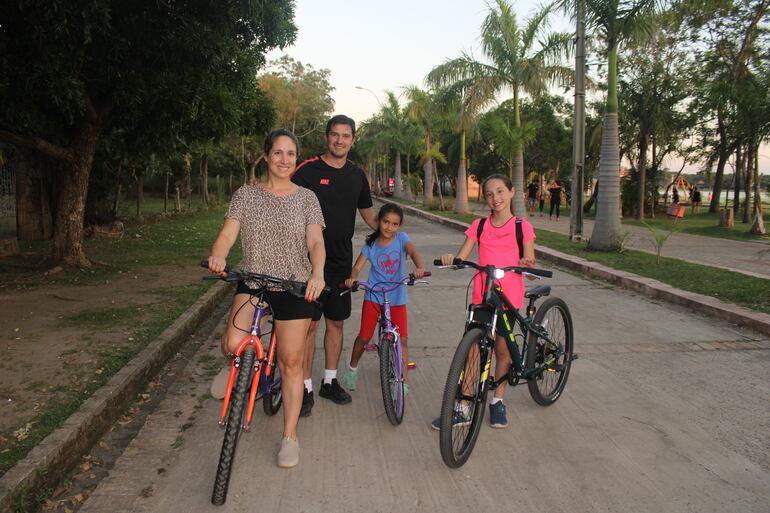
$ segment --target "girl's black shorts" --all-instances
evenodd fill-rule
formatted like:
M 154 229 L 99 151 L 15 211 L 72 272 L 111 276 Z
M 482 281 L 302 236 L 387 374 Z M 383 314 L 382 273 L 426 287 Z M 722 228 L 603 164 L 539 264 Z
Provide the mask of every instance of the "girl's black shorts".
M 319 308 L 319 304 L 314 302 L 310 303 L 291 294 L 285 291 L 266 291 L 265 296 L 272 309 L 274 320 L 283 320 L 310 319 L 316 316 Z M 238 282 L 235 294 L 248 294 L 253 296 L 258 294 L 258 291 L 250 288 L 243 282 Z

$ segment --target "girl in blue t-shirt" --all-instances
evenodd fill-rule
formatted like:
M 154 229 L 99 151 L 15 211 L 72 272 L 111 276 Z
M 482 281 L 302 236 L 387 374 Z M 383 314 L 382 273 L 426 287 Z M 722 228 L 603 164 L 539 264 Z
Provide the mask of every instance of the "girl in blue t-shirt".
M 417 279 L 423 277 L 425 271 L 423 260 L 406 233 L 399 231 L 403 220 L 403 209 L 394 203 L 386 203 L 380 210 L 378 216 L 378 228 L 366 238 L 366 242 L 352 269 L 350 276 L 345 283 L 350 288 L 368 259 L 371 265 L 367 281 L 371 286 L 383 282 L 396 282 L 407 276 L 406 255 L 411 258 L 416 268 L 413 273 Z M 381 297 L 366 291 L 362 308 L 360 329 L 352 350 L 345 381 L 350 390 L 356 390 L 357 382 L 358 363 L 365 349 L 365 345 L 371 340 L 379 318 Z M 406 307 L 407 299 L 406 284 L 388 293 L 392 321 L 398 328 L 402 341 L 403 350 L 405 390 L 408 390 L 408 375 L 407 316 Z

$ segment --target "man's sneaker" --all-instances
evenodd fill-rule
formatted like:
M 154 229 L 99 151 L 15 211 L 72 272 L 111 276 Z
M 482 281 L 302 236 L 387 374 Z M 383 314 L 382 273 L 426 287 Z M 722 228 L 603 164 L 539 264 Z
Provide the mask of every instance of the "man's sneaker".
M 357 389 L 358 370 L 348 369 L 344 379 L 347 386 L 349 390 L 354 391 Z
M 223 368 L 220 371 L 215 377 L 211 384 L 210 393 L 213 398 L 217 400 L 222 400 L 224 397 L 226 392 L 230 369 L 231 369 L 231 364 L 229 363 Z
M 506 409 L 504 403 L 501 401 L 494 404 L 490 404 L 490 423 L 491 427 L 496 428 L 506 428 L 508 425 L 506 414 Z
M 300 417 L 307 417 L 311 415 L 311 411 L 314 404 L 314 396 L 313 392 L 308 392 L 307 388 L 303 388 L 304 392 L 303 395 L 303 399 L 300 413 Z
M 319 393 L 320 397 L 329 399 L 338 404 L 349 404 L 352 400 L 351 396 L 341 387 L 337 379 L 333 378 L 331 383 L 322 383 Z
M 452 423 L 452 427 L 466 426 L 470 424 L 470 419 L 467 418 L 466 414 L 456 411 L 453 414 Z M 431 428 L 435 430 L 440 430 L 441 418 L 440 416 L 433 420 L 431 424 Z

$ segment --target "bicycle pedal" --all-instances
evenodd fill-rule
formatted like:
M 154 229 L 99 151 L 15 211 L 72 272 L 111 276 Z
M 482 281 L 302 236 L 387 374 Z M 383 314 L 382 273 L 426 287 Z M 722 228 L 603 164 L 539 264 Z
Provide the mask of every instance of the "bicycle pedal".
M 577 360 L 579 357 L 580 356 L 576 353 L 573 353 L 570 360 L 571 361 Z

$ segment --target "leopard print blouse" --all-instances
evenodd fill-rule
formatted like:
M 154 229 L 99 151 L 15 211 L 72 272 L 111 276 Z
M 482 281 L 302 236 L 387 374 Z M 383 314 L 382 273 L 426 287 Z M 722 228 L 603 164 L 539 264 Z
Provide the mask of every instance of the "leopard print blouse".
M 308 280 L 312 271 L 306 237 L 306 226 L 316 223 L 325 229 L 324 218 L 316 195 L 308 189 L 298 186 L 295 192 L 286 196 L 277 196 L 257 185 L 244 185 L 234 193 L 225 217 L 234 219 L 240 222 L 240 234 L 244 256 L 243 269 L 251 272 L 269 275 L 283 279 L 291 279 L 303 282 Z M 247 286 L 255 288 L 256 282 L 246 282 Z M 281 290 L 277 286 L 273 290 Z

